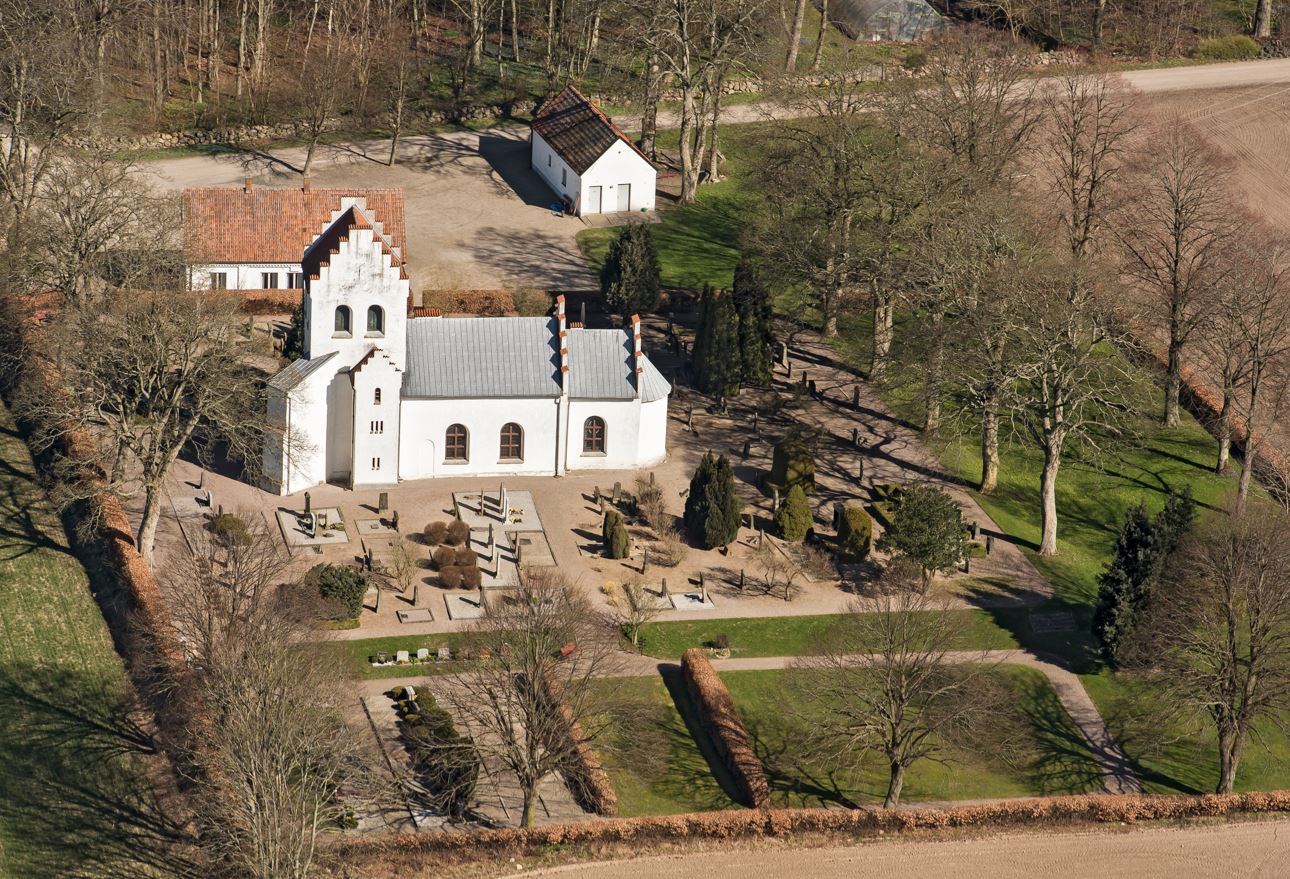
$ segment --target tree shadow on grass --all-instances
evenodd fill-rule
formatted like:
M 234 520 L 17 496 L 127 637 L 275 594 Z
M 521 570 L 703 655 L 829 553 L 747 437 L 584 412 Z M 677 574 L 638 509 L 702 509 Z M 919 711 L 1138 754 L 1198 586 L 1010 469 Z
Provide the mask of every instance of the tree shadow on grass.
M 191 839 L 158 798 L 144 761 L 156 752 L 149 737 L 134 720 L 129 706 L 99 679 L 79 671 L 25 665 L 8 667 L 0 676 L 0 755 L 0 836 L 4 841 L 4 868 L 13 877 L 89 877 L 111 879 L 148 875 L 185 876 L 194 873 L 187 851 Z M 69 649 L 72 645 L 51 645 L 51 649 Z
M 1047 795 L 1099 792 L 1103 789 L 1103 774 L 1090 745 L 1073 723 L 1047 680 L 1037 676 L 1029 676 L 1018 684 L 1018 704 L 1029 728 L 1029 735 L 1033 742 L 1033 751 L 1024 770 L 1031 788 L 1038 794 Z

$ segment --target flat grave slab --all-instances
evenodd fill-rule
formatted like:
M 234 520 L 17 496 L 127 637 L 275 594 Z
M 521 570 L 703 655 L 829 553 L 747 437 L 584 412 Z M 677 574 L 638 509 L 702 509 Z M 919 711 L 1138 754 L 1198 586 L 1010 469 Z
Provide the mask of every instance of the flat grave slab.
M 1075 631 L 1075 621 L 1072 613 L 1064 611 L 1054 611 L 1052 612 L 1031 612 L 1029 616 L 1030 626 L 1033 632 L 1042 634 L 1051 633 L 1063 633 Z
M 531 492 L 525 490 L 515 491 L 505 490 L 506 511 L 502 510 L 499 501 L 499 484 L 481 486 L 484 498 L 481 506 L 481 492 L 455 492 L 452 497 L 461 519 L 467 523 L 471 529 L 487 531 L 489 525 L 509 531 L 544 531 Z
M 343 516 L 338 508 L 316 508 L 313 512 L 319 517 L 319 522 L 327 522 L 327 527 L 319 527 L 314 537 L 310 537 L 302 524 L 300 516 L 296 511 L 279 509 L 276 513 L 277 520 L 285 541 L 288 547 L 317 547 L 350 543 L 350 538 Z
M 386 520 L 380 519 L 365 518 L 356 520 L 354 524 L 357 534 L 361 537 L 383 536 L 390 537 L 396 537 L 398 533 Z
M 445 594 L 444 599 L 449 619 L 456 620 L 468 620 L 481 618 L 485 612 L 482 591 L 469 591 L 467 592 L 453 592 Z
M 429 608 L 419 607 L 403 610 L 399 610 L 396 615 L 400 623 L 422 623 L 431 622 L 435 619 L 432 612 Z
M 672 606 L 676 611 L 697 611 L 714 610 L 716 606 L 713 602 L 710 593 L 705 597 L 699 590 L 694 590 L 683 592 L 675 592 L 670 595 Z

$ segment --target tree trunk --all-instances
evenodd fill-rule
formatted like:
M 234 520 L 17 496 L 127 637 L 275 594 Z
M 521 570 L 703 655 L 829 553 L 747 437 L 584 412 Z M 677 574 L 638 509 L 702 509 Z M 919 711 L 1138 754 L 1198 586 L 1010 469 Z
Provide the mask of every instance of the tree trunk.
M 1215 792 L 1219 794 L 1227 794 L 1233 792 L 1236 773 L 1241 757 L 1245 737 L 1243 732 L 1239 729 L 1220 729 L 1219 740 L 1220 775 Z
M 317 133 L 312 133 L 307 146 L 306 158 L 301 171 L 301 176 L 308 176 L 320 135 Z
M 925 418 L 924 433 L 935 434 L 939 431 L 942 409 L 942 380 L 944 368 L 945 351 L 942 337 L 944 314 L 939 308 L 932 312 L 932 330 L 931 347 L 926 366 L 925 398 Z
M 1039 554 L 1043 556 L 1055 556 L 1057 552 L 1057 508 L 1055 490 L 1060 464 L 1060 441 L 1050 433 L 1046 443 L 1044 464 L 1041 475 L 1041 538 Z
M 1270 37 L 1271 13 L 1271 0 L 1258 0 L 1256 7 L 1253 25 L 1253 36 L 1257 39 L 1265 39 Z
M 790 30 L 788 52 L 784 71 L 791 74 L 795 71 L 801 40 L 807 0 L 797 0 L 793 22 Z
M 511 0 L 511 26 L 512 56 L 515 63 L 521 63 L 520 39 L 518 6 L 518 0 Z
M 903 787 L 905 766 L 893 760 L 890 765 L 889 785 L 884 800 L 883 808 L 893 808 L 898 806 Z
M 680 204 L 693 204 L 696 199 L 696 182 L 694 149 L 692 142 L 695 112 L 694 90 L 691 84 L 685 83 L 683 87 L 683 96 L 681 112 L 679 138 L 679 151 L 681 167 L 681 189 L 679 200 Z
M 821 0 L 821 14 L 820 27 L 817 36 L 811 68 L 812 71 L 817 71 L 820 66 L 822 58 L 822 49 L 829 21 L 829 0 Z
M 1217 424 L 1218 453 L 1215 471 L 1218 475 L 1225 475 L 1230 472 L 1230 456 L 1232 432 L 1231 413 L 1233 403 L 1234 389 L 1228 384 L 1224 390 L 1223 401 Z
M 1107 0 L 1096 0 L 1093 22 L 1092 26 L 1091 47 L 1095 53 L 1101 47 L 1103 35 L 1105 15 Z
M 150 486 L 145 490 L 145 503 L 142 517 L 136 540 L 137 547 L 144 561 L 150 568 L 154 568 L 154 546 L 161 508 L 161 492 L 160 479 L 156 485 Z
M 244 78 L 247 65 L 247 34 L 249 15 L 249 0 L 241 0 L 239 8 L 238 66 L 236 81 L 236 93 L 239 98 L 243 93 Z
M 652 54 L 646 58 L 645 93 L 642 115 L 640 148 L 652 161 L 655 157 L 655 145 L 658 105 L 661 94 L 662 77 L 658 71 L 658 55 Z
M 999 469 L 999 452 L 998 447 L 999 425 L 999 394 L 993 390 L 988 391 L 982 407 L 981 448 L 982 473 L 979 490 L 983 494 L 992 494 L 997 488 Z
M 1235 509 L 1237 515 L 1242 514 L 1245 510 L 1253 475 L 1256 465 L 1258 449 L 1253 436 L 1253 427 L 1249 428 L 1239 481 Z
M 888 364 L 893 334 L 893 306 L 886 296 L 875 291 L 874 303 L 872 351 L 868 379 L 873 382 L 880 382 L 885 376 Z
M 530 828 L 534 826 L 536 817 L 536 810 L 538 802 L 538 784 L 534 783 L 532 786 L 524 791 L 523 811 L 521 821 L 521 827 Z
M 1170 340 L 1167 357 L 1167 372 L 1165 386 L 1164 415 L 1164 424 L 1166 428 L 1175 428 L 1179 426 L 1180 418 L 1179 414 L 1181 385 L 1181 357 L 1183 346 L 1182 340 L 1175 338 Z

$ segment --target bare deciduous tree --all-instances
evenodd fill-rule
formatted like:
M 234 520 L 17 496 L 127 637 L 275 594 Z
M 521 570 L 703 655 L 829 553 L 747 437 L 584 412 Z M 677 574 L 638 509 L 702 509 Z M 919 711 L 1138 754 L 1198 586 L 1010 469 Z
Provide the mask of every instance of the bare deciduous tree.
M 1290 545 L 1284 537 L 1290 529 L 1290 513 L 1267 502 L 1242 514 L 1213 516 L 1182 546 L 1168 564 L 1165 576 L 1154 592 L 1139 637 L 1138 654 L 1148 677 L 1164 690 L 1163 704 L 1209 719 L 1217 733 L 1219 758 L 1218 793 L 1231 793 L 1246 743 L 1257 723 L 1281 724 L 1290 704 Z
M 1163 323 L 1168 347 L 1163 421 L 1168 428 L 1178 426 L 1184 349 L 1211 310 L 1214 285 L 1231 266 L 1222 260 L 1225 245 L 1238 231 L 1237 216 L 1229 196 L 1229 180 L 1220 160 L 1182 118 L 1170 117 L 1159 121 L 1149 154 L 1129 168 L 1125 198 L 1114 225 L 1124 254 L 1124 270 L 1136 287 L 1147 295 L 1145 318 L 1154 330 Z
M 611 605 L 611 620 L 631 641 L 633 648 L 639 649 L 639 641 L 642 628 L 661 614 L 667 608 L 659 594 L 649 590 L 640 579 L 631 579 L 618 586 L 609 598 Z
M 218 536 L 198 538 L 193 555 L 166 573 L 167 586 L 174 598 L 176 634 L 189 652 L 190 666 L 161 682 L 169 697 L 193 703 L 182 734 L 188 755 L 200 841 L 213 863 L 227 866 L 235 876 L 301 879 L 313 875 L 320 835 L 344 822 L 346 816 L 386 797 L 388 784 L 366 735 L 345 727 L 342 677 L 336 654 L 317 649 L 317 606 L 306 590 L 279 582 L 285 563 L 279 539 L 253 524 Z
M 606 688 L 595 686 L 598 678 L 613 673 L 617 636 L 592 609 L 586 596 L 553 568 L 529 568 L 514 591 L 489 601 L 487 613 L 471 631 L 478 657 L 437 695 L 464 724 L 483 759 L 493 758 L 515 775 L 524 798 L 521 826 L 533 827 L 541 785 L 550 775 L 567 768 L 578 744 L 567 734 L 571 720 L 580 724 L 585 741 L 597 741 L 613 726 L 621 707 Z M 557 693 L 568 713 L 554 700 Z
M 920 587 L 920 575 L 914 568 L 896 564 L 884 575 L 875 598 L 860 602 L 820 642 L 817 655 L 797 660 L 793 681 L 818 725 L 815 729 L 835 761 L 842 766 L 866 752 L 880 754 L 890 770 L 884 808 L 899 805 L 907 770 L 922 760 L 946 760 L 946 749 L 960 734 L 983 718 L 991 708 L 984 655 L 951 652 L 962 642 L 962 618 L 928 596 Z
M 39 366 L 58 376 L 61 394 L 45 395 L 39 382 L 20 398 L 19 405 L 39 428 L 37 441 L 48 448 L 69 432 L 83 432 L 95 440 L 101 451 L 101 476 L 110 491 L 127 498 L 142 494 L 144 503 L 136 541 L 144 558 L 152 564 L 154 539 L 164 498 L 163 485 L 173 463 L 186 447 L 204 456 L 217 452 L 242 464 L 253 477 L 260 463 L 267 425 L 262 390 L 244 355 L 250 350 L 236 296 L 155 286 L 150 289 L 114 292 L 88 308 L 67 308 L 43 340 Z M 102 489 L 95 479 L 84 485 L 78 465 L 66 485 L 70 501 Z

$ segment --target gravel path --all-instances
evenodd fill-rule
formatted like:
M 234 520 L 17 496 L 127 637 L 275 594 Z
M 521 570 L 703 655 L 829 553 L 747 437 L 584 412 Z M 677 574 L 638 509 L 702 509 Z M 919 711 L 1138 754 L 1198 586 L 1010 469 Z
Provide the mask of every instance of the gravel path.
M 1180 877 L 1284 877 L 1290 852 L 1290 819 L 1182 827 L 1111 828 L 1088 831 L 1016 833 L 949 841 L 908 841 L 895 838 L 850 846 L 813 849 L 760 846 L 568 866 L 508 875 L 608 879 L 684 879 L 696 876 L 747 879 L 773 879 L 810 876 L 814 879 L 855 879 L 859 877 L 896 876 L 954 877 L 958 879 L 1082 879 L 1093 876 L 1109 879 L 1176 879 Z

